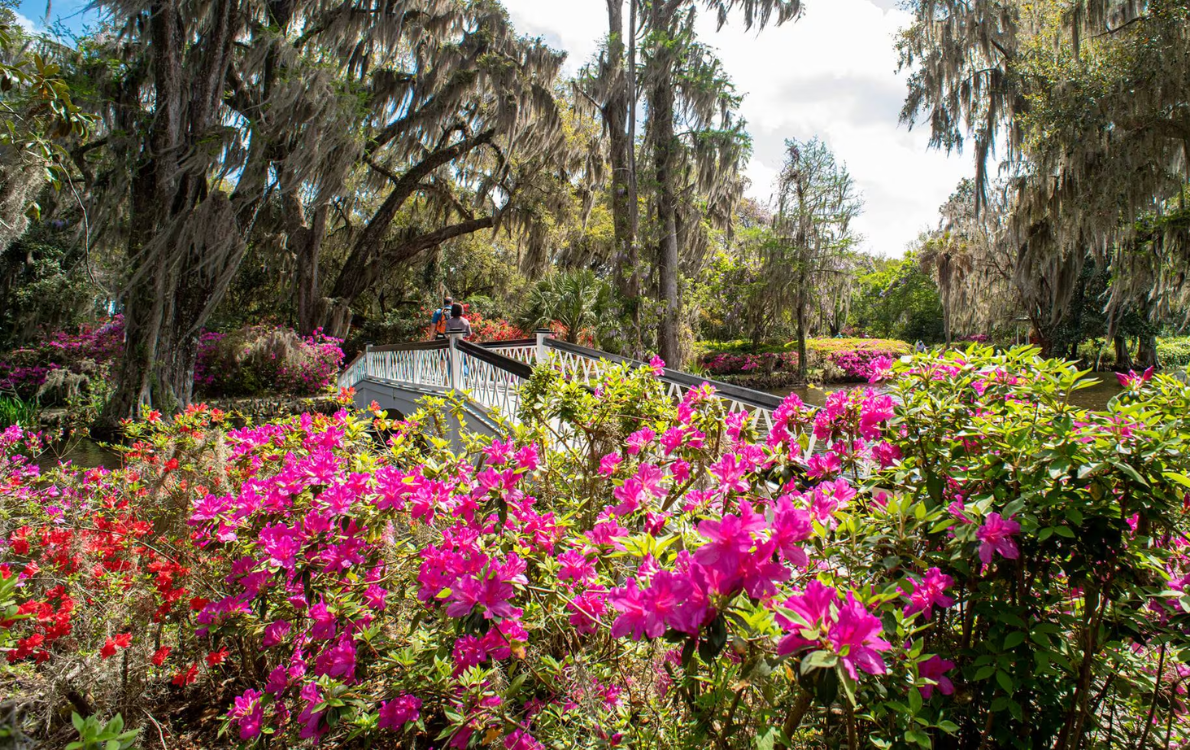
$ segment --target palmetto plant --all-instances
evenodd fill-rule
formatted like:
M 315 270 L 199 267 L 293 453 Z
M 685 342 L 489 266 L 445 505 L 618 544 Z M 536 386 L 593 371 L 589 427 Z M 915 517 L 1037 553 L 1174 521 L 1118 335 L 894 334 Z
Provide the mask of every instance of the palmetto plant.
M 521 317 L 522 328 L 548 327 L 555 322 L 564 328 L 564 339 L 571 343 L 577 343 L 582 334 L 596 325 L 602 312 L 607 307 L 609 286 L 589 269 L 554 273 L 540 280 L 530 293 Z

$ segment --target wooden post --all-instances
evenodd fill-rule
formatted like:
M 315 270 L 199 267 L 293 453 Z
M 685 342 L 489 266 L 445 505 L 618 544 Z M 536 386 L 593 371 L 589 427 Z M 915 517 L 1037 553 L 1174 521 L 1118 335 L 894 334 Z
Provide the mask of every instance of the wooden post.
M 548 355 L 547 350 L 546 339 L 553 337 L 553 332 L 548 329 L 537 329 L 535 333 L 537 342 L 536 349 L 536 364 L 541 365 L 545 363 Z
M 450 385 L 451 389 L 459 392 L 463 391 L 463 376 L 461 355 L 457 347 L 457 342 L 461 339 L 463 334 L 459 333 L 451 333 L 447 335 L 449 343 Z
M 372 365 L 372 356 L 371 352 L 373 344 L 369 343 L 365 345 L 364 364 L 364 377 L 371 377 L 374 375 Z

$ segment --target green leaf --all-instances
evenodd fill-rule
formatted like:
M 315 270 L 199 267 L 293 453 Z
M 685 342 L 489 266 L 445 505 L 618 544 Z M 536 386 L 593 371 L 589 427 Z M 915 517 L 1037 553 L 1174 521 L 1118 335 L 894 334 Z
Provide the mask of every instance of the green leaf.
M 906 731 L 904 736 L 907 741 L 928 749 L 932 747 L 930 736 L 919 729 L 914 728 Z
M 1054 528 L 1055 532 L 1060 536 L 1067 538 L 1075 538 L 1075 535 L 1072 529 L 1067 526 L 1059 526 Z
M 758 750 L 773 750 L 776 741 L 779 737 L 779 730 L 774 726 L 769 726 L 762 732 L 757 735 L 754 740 L 754 747 Z
M 811 653 L 802 659 L 799 670 L 803 675 L 815 669 L 824 669 L 834 667 L 838 661 L 837 655 L 825 650 L 818 650 Z
M 1007 673 L 1003 671 L 996 671 L 996 680 L 999 685 L 1006 693 L 1011 694 L 1015 691 L 1015 684 L 1011 676 Z
M 1131 466 L 1122 462 L 1113 461 L 1112 464 L 1114 466 L 1136 482 L 1144 486 L 1149 486 L 1149 483 Z
M 71 718 L 72 724 L 76 730 L 81 734 L 83 730 L 84 726 L 84 719 L 77 712 L 73 712 Z
M 956 723 L 948 720 L 942 720 L 936 724 L 937 728 L 948 734 L 953 734 L 958 731 L 959 727 Z
M 1026 637 L 1025 633 L 1021 631 L 1014 631 L 1004 638 L 1003 650 L 1010 650 L 1022 644 Z

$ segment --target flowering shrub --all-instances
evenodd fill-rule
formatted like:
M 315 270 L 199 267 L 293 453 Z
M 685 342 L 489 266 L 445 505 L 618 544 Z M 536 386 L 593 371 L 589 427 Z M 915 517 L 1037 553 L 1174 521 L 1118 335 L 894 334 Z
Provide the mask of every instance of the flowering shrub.
M 0 391 L 12 391 L 25 400 L 34 398 L 52 371 L 66 370 L 76 375 L 83 375 L 100 380 L 106 377 L 112 361 L 118 356 L 123 344 L 123 316 L 116 316 L 102 325 L 82 327 L 77 332 L 59 331 L 51 334 L 35 346 L 6 352 L 0 359 Z
M 67 595 L 76 633 L 33 645 L 13 664 L 34 676 L 88 668 L 119 687 L 118 659 L 145 699 L 185 698 L 191 716 L 213 701 L 230 741 L 284 745 L 347 743 L 428 747 L 860 747 L 959 746 L 1088 747 L 1122 735 L 1144 747 L 1181 746 L 1190 736 L 1183 700 L 1190 604 L 1184 597 L 1190 393 L 1173 378 L 1136 376 L 1103 414 L 1070 407 L 1065 397 L 1080 384 L 1076 370 L 1023 349 L 999 355 L 977 349 L 879 363 L 888 391 L 839 390 L 817 411 L 792 396 L 766 421 L 726 409 L 707 387 L 671 402 L 650 368 L 610 370 L 593 390 L 543 367 L 523 389 L 521 422 L 498 440 L 465 434 L 461 450 L 444 438 L 441 402 L 399 422 L 378 413 L 302 417 L 226 432 L 209 412 L 133 428 L 137 441 L 122 472 L 39 476 L 16 456 L 19 432 L 4 452 L 4 578 L 21 577 L 13 606 L 38 610 L 38 624 L 9 617 L 4 627 L 24 640 L 60 613 Z M 119 549 L 100 577 L 84 556 L 63 589 L 45 529 L 83 529 L 90 512 L 134 536 L 133 507 L 153 524 Z M 142 572 L 167 558 L 179 564 L 164 589 Z M 137 607 L 110 609 L 130 596 L 152 597 Z M 61 524 L 47 508 L 71 508 Z M 152 616 L 172 597 L 158 627 Z
M 228 334 L 209 332 L 202 334 L 195 376 L 196 391 L 207 396 L 240 396 L 264 393 L 283 393 L 297 395 L 310 395 L 323 390 L 333 379 L 343 360 L 342 341 L 325 335 L 319 330 L 309 337 L 302 337 L 291 329 L 257 325 Z
M 807 342 L 811 361 L 822 370 L 824 382 L 864 382 L 870 380 L 875 371 L 873 366 L 886 359 L 895 359 L 910 352 L 912 348 L 904 342 L 894 340 L 853 338 L 855 339 L 814 339 Z
M 722 352 L 708 352 L 701 357 L 700 364 L 710 375 L 717 376 L 740 374 L 767 373 L 775 371 L 791 371 L 796 370 L 798 358 L 796 352 L 749 354 L 738 354 Z
M 239 396 L 272 393 L 307 395 L 319 392 L 332 381 L 343 360 L 342 341 L 318 333 L 303 338 L 290 328 L 258 325 L 228 334 L 212 332 L 201 332 L 195 376 L 196 391 L 205 396 Z M 64 371 L 75 377 L 85 376 L 92 386 L 105 381 L 112 373 L 112 364 L 122 353 L 124 333 L 122 316 L 117 316 L 105 324 L 75 333 L 56 332 L 35 347 L 8 352 L 0 361 L 0 391 L 11 390 L 26 399 L 35 398 L 54 371 Z

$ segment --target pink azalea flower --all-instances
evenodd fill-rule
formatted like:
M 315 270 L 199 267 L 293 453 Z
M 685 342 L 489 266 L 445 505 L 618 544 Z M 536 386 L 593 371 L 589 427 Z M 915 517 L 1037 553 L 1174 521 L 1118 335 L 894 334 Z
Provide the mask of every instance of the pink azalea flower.
M 617 516 L 625 516 L 640 508 L 645 489 L 644 485 L 638 476 L 632 476 L 621 485 L 613 490 L 613 498 L 620 502 L 612 510 Z
M 517 729 L 505 737 L 503 743 L 506 750 L 544 750 L 545 746 L 538 741 L 526 731 L 522 729 Z M 658 359 L 654 356 L 654 360 Z
M 261 702 L 262 692 L 252 689 L 248 689 L 241 695 L 235 698 L 233 706 L 229 711 L 229 718 L 236 721 L 240 727 L 240 740 L 251 740 L 258 736 L 261 732 L 263 720 L 263 707 Z
M 270 648 L 281 642 L 291 629 L 292 625 L 288 622 L 284 620 L 278 620 L 265 627 L 262 643 L 263 648 Z
M 626 440 L 626 450 L 631 455 L 636 455 L 654 439 L 655 435 L 654 431 L 646 427 L 631 433 Z
M 558 576 L 560 580 L 584 584 L 593 582 L 596 577 L 596 570 L 594 565 L 582 552 L 572 549 L 558 556 L 557 560 L 562 566 Z
M 650 358 L 649 366 L 653 374 L 659 377 L 664 374 L 666 361 L 655 355 Z
M 660 468 L 648 463 L 643 463 L 638 468 L 636 476 L 640 481 L 642 488 L 650 494 L 657 498 L 664 498 L 668 491 L 661 487 L 661 485 L 664 475 Z
M 634 640 L 639 640 L 643 637 L 655 638 L 665 632 L 666 627 L 664 621 L 648 610 L 644 592 L 638 588 L 637 582 L 634 578 L 628 580 L 625 585 L 612 591 L 609 598 L 613 607 L 621 613 L 612 626 L 612 637 L 619 638 L 628 635 Z
M 600 462 L 599 473 L 603 476 L 609 476 L 613 474 L 622 461 L 622 457 L 617 453 L 613 452 L 603 456 Z
M 927 700 L 931 697 L 935 686 L 943 695 L 951 695 L 954 691 L 953 682 L 943 674 L 954 668 L 955 663 L 935 655 L 929 659 L 922 662 L 918 665 L 919 676 L 924 679 L 931 680 L 936 684 L 928 684 L 919 688 L 922 697 Z
M 925 619 L 930 619 L 934 605 L 944 609 L 953 605 L 954 601 L 951 597 L 945 595 L 944 591 L 953 584 L 953 579 L 940 571 L 938 567 L 931 567 L 920 581 L 916 580 L 909 576 L 914 585 L 913 591 L 910 595 L 910 602 L 904 609 L 904 615 L 908 617 L 918 612 L 924 612 Z
M 805 551 L 796 543 L 809 539 L 813 532 L 811 513 L 807 510 L 795 507 L 791 501 L 791 495 L 784 495 L 776 502 L 770 527 L 773 541 L 784 559 L 795 566 L 804 567 L 810 563 Z
M 882 632 L 882 623 L 848 592 L 846 603 L 839 607 L 835 623 L 829 628 L 828 639 L 848 673 L 853 679 L 857 678 L 856 667 L 869 674 L 885 674 L 886 668 L 880 653 L 892 647 L 888 642 L 879 637 Z
M 982 542 L 979 551 L 979 557 L 984 564 L 989 564 L 997 552 L 1007 559 L 1016 559 L 1020 556 L 1018 548 L 1012 537 L 1020 532 L 1020 524 L 1008 518 L 1002 518 L 999 513 L 992 512 L 988 514 L 983 524 L 977 532 L 977 536 Z
M 452 602 L 447 609 L 447 615 L 451 617 L 466 617 L 478 606 L 485 619 L 513 617 L 519 616 L 520 611 L 508 602 L 516 594 L 510 582 L 485 577 L 482 581 L 472 576 L 466 576 L 457 580 L 451 591 L 449 598 Z
M 819 636 L 818 631 L 824 628 L 831 616 L 831 605 L 837 601 L 837 593 L 835 589 L 827 586 L 815 579 L 810 581 L 802 593 L 793 595 L 785 601 L 783 606 L 794 613 L 801 621 L 796 621 L 779 614 L 777 618 L 778 624 L 791 633 L 782 639 L 778 645 L 778 653 L 785 656 L 816 644 L 817 640 L 810 640 L 807 636 Z
M 750 486 L 748 482 L 744 477 L 747 469 L 736 454 L 730 453 L 725 455 L 715 464 L 710 467 L 709 472 L 719 480 L 721 489 L 726 492 L 737 492 L 742 493 L 747 492 Z
M 670 471 L 672 479 L 675 485 L 686 482 L 690 476 L 690 466 L 687 461 L 680 459 L 674 462 L 670 467 Z
M 746 504 L 742 504 L 744 511 L 741 516 L 730 514 L 724 515 L 720 521 L 704 520 L 698 526 L 699 533 L 709 541 L 694 552 L 694 560 L 706 568 L 711 578 L 717 582 L 716 588 L 721 593 L 736 580 L 741 559 L 753 546 L 752 533 L 760 531 L 765 525 L 763 517 L 751 512 Z
M 409 694 L 405 694 L 391 701 L 382 703 L 379 712 L 378 728 L 397 730 L 410 722 L 417 721 L 420 715 L 419 710 L 422 704 L 420 699 Z
M 1154 367 L 1150 367 L 1141 374 L 1139 374 L 1134 371 L 1130 370 L 1127 374 L 1119 373 L 1116 376 L 1120 385 L 1124 388 L 1129 389 L 1137 388 L 1151 380 L 1154 371 Z
M 354 677 L 356 662 L 356 646 L 353 639 L 345 632 L 336 645 L 326 650 L 316 658 L 315 674 L 339 678 L 344 682 L 349 684 L 354 681 Z

